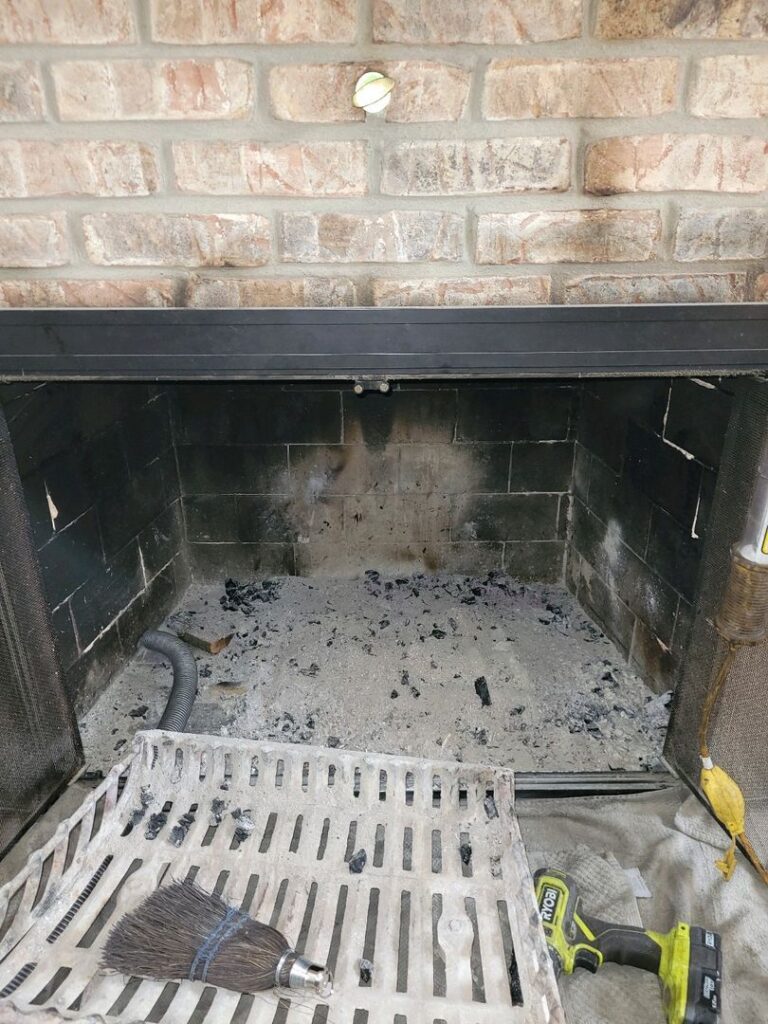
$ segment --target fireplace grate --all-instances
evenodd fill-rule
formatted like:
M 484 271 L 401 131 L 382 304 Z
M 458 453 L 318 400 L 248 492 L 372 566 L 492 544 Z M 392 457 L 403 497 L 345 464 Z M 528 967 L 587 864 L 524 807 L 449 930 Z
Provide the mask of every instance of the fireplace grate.
M 52 1008 L 68 1019 L 94 1015 L 116 1020 L 200 1024 L 205 1020 L 231 1024 L 562 1024 L 564 1018 L 535 905 L 532 883 L 514 813 L 512 774 L 502 769 L 337 750 L 148 731 L 137 736 L 132 759 L 116 768 L 14 880 L 0 890 L 0 995 L 21 1010 Z M 101 949 L 111 926 L 159 884 L 188 876 L 281 930 L 308 956 L 328 963 L 335 975 L 334 992 L 327 1003 L 285 990 L 258 996 L 242 995 L 196 982 L 165 983 L 104 973 L 97 968 Z M 361 849 L 367 861 L 359 874 L 349 869 Z

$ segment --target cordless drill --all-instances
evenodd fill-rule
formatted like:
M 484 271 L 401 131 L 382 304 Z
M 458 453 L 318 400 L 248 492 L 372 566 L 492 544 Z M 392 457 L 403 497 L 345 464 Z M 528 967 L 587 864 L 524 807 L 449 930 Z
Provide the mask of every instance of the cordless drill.
M 722 964 L 720 935 L 711 931 L 679 922 L 666 935 L 637 927 L 607 923 L 581 913 L 579 896 L 573 878 L 558 870 L 541 869 L 534 876 L 538 907 L 556 974 L 573 972 L 576 967 L 584 967 L 594 974 L 603 963 L 610 962 L 631 966 L 657 974 L 662 982 L 667 1024 L 717 1024 L 721 1005 L 720 993 Z

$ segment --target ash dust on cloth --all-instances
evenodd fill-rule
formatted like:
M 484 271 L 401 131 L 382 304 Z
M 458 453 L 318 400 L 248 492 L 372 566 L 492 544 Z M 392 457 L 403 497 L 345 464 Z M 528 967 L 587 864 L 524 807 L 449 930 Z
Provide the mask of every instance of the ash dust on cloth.
M 729 844 L 726 835 L 697 798 L 682 784 L 662 791 L 630 796 L 573 798 L 557 800 L 517 800 L 516 811 L 531 868 L 560 867 L 572 874 L 579 884 L 585 911 L 604 920 L 643 926 L 664 934 L 679 920 L 721 933 L 724 967 L 722 1024 L 761 1024 L 768 1019 L 768 889 L 739 853 L 736 874 L 726 883 L 714 863 Z M 560 982 L 569 1024 L 665 1024 L 660 985 L 652 974 L 609 963 L 595 975 L 580 970 Z M 638 869 L 652 897 L 634 900 L 632 882 L 624 869 Z

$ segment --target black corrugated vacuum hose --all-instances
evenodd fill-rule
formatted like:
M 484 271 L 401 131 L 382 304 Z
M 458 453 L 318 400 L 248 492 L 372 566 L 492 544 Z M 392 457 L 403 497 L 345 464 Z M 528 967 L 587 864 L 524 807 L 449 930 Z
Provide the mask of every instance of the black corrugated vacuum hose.
M 181 732 L 185 730 L 197 692 L 198 673 L 195 658 L 188 646 L 176 636 L 167 632 L 150 630 L 145 632 L 138 641 L 140 645 L 165 656 L 171 663 L 173 671 L 173 685 L 164 711 L 156 728 L 172 731 Z

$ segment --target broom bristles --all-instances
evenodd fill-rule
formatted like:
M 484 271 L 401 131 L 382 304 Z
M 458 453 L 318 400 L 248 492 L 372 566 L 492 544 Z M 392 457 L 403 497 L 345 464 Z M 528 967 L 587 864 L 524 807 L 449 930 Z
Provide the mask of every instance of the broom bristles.
M 201 980 L 210 984 L 242 992 L 256 992 L 268 989 L 277 984 L 287 984 L 290 970 L 297 958 L 286 938 L 278 931 L 243 914 L 216 895 L 202 889 L 193 882 L 183 880 L 156 890 L 135 910 L 121 919 L 112 930 L 103 949 L 101 966 L 127 975 L 164 980 Z M 279 979 L 275 974 L 280 963 Z

